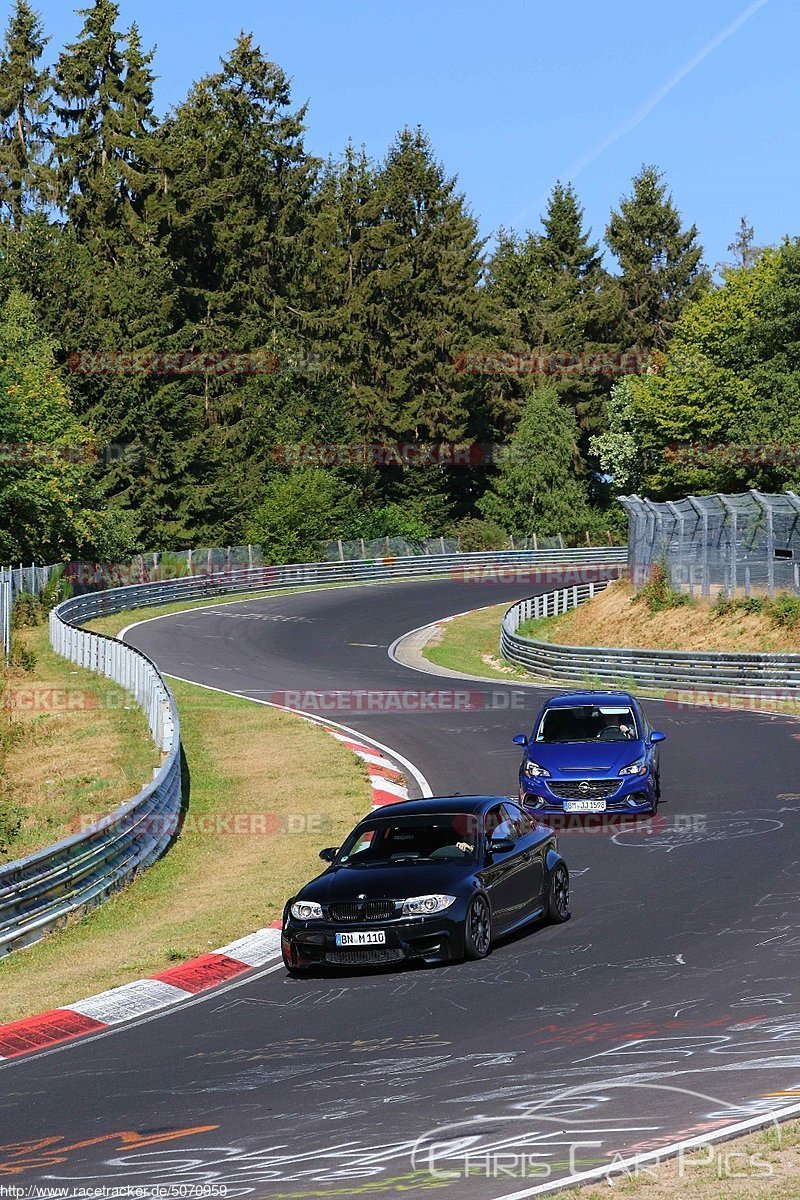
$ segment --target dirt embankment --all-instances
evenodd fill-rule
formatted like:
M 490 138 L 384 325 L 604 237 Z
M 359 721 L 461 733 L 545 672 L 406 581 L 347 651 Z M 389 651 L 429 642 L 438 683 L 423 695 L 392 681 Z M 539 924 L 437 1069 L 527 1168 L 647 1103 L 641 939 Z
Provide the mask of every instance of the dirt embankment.
M 562 644 L 709 651 L 746 652 L 800 652 L 800 629 L 779 624 L 765 612 L 753 613 L 739 609 L 726 613 L 715 613 L 712 600 L 696 599 L 677 607 L 651 612 L 644 600 L 636 596 L 629 584 L 620 580 L 590 601 L 563 615 L 545 622 L 531 622 L 521 631 L 529 636 Z

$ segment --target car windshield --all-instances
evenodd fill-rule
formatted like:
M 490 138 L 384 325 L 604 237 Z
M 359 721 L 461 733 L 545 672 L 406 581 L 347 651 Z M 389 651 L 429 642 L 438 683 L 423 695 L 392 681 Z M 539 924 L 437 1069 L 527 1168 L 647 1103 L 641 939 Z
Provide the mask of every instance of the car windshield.
M 552 707 L 545 710 L 536 733 L 535 742 L 550 743 L 636 740 L 639 736 L 635 717 L 629 705 L 579 705 Z
M 416 862 L 463 861 L 475 858 L 477 851 L 477 832 L 479 818 L 469 813 L 421 815 L 394 819 L 376 819 L 353 832 L 343 845 L 337 860 L 338 864 L 350 866 Z

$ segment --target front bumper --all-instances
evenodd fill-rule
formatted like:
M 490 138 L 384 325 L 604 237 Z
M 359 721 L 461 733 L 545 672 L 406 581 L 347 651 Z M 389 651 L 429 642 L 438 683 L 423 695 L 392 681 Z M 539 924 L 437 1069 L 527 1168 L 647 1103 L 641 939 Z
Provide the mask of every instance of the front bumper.
M 464 917 L 459 904 L 455 913 L 448 911 L 430 916 L 396 918 L 383 921 L 350 923 L 336 922 L 327 919 L 301 922 L 290 916 L 284 922 L 281 939 L 284 962 L 292 969 L 324 967 L 384 966 L 388 964 L 419 960 L 429 963 L 439 963 L 461 958 L 464 953 Z M 337 933 L 371 932 L 377 930 L 385 931 L 384 945 L 339 948 L 334 938 Z
M 656 796 L 655 781 L 651 770 L 644 775 L 625 777 L 592 777 L 591 784 L 617 784 L 616 789 L 604 797 L 606 814 L 619 814 L 633 815 L 651 813 L 654 808 Z M 520 803 L 536 816 L 549 814 L 582 815 L 565 812 L 564 806 L 565 798 L 557 795 L 551 789 L 550 784 L 575 783 L 575 779 L 538 778 L 532 779 L 520 773 L 519 791 Z M 576 795 L 574 799 L 582 798 Z

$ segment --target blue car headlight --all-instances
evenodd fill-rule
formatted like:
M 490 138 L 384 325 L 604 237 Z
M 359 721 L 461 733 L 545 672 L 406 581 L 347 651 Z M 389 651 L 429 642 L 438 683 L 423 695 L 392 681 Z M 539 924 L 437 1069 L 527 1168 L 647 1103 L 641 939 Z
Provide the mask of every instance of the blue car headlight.
M 643 775 L 648 771 L 646 758 L 642 757 L 620 769 L 619 776 L 632 776 Z
M 302 920 L 321 919 L 323 915 L 321 905 L 315 902 L 305 901 L 296 901 L 291 906 L 290 910 L 293 917 L 298 920 Z
M 533 761 L 527 760 L 524 765 L 524 774 L 529 778 L 535 778 L 550 777 L 550 772 L 545 768 Z

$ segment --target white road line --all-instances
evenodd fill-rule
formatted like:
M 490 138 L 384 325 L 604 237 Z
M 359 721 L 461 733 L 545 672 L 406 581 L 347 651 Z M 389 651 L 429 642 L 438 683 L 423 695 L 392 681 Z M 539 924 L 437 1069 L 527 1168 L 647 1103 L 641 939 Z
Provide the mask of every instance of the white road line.
M 359 731 L 329 719 L 306 713 L 251 696 L 242 691 L 231 691 L 172 674 L 164 671 L 164 677 L 204 689 L 234 697 L 289 713 L 301 719 L 313 722 L 323 727 L 330 726 L 348 734 L 354 739 L 368 744 L 380 750 L 411 774 L 419 786 L 423 797 L 433 797 L 433 792 L 426 778 L 413 763 L 391 747 Z

